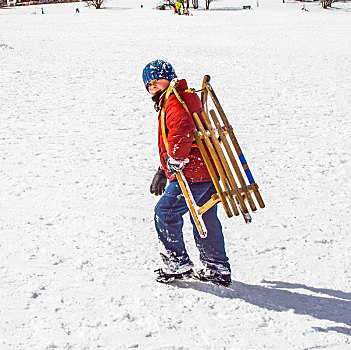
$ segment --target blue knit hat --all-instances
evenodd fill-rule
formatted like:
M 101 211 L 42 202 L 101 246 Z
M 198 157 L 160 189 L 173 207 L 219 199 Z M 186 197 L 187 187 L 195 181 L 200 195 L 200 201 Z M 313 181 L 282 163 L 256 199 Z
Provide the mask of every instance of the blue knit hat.
M 147 84 L 151 81 L 155 79 L 163 79 L 172 80 L 177 77 L 177 76 L 171 64 L 168 62 L 162 60 L 156 59 L 158 60 L 153 61 L 146 65 L 143 71 L 142 75 L 143 79 L 146 89 L 147 89 Z

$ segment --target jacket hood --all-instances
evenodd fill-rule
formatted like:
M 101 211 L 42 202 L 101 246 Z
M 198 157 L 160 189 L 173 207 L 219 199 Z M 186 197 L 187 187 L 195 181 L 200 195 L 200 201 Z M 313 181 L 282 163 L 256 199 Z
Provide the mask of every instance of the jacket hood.
M 161 110 L 162 106 L 163 99 L 166 93 L 167 89 L 165 89 L 165 90 L 159 93 L 158 98 L 155 102 L 154 98 L 153 100 L 155 103 L 155 109 L 158 113 Z M 178 88 L 180 91 L 184 91 L 188 89 L 188 87 L 187 83 L 185 79 L 181 79 L 178 84 Z
M 188 87 L 187 83 L 185 79 L 181 79 L 178 84 L 178 87 L 180 91 L 183 91 L 188 89 Z

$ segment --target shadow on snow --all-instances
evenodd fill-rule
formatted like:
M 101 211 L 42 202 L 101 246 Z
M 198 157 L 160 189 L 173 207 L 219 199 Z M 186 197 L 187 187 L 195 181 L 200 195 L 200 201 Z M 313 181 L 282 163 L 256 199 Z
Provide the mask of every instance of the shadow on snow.
M 346 293 L 341 291 L 326 289 L 320 289 L 300 284 L 292 284 L 287 282 L 275 281 L 262 281 L 270 286 L 252 285 L 234 281 L 226 288 L 196 281 L 177 281 L 172 284 L 182 288 L 191 288 L 203 292 L 215 295 L 219 297 L 233 299 L 239 299 L 256 306 L 266 309 L 279 312 L 293 310 L 295 314 L 311 316 L 315 318 L 341 323 L 351 326 L 351 293 Z M 324 328 L 312 327 L 317 331 L 326 332 L 333 331 L 351 336 L 351 328 L 337 326 Z M 315 293 L 320 293 L 331 297 L 308 295 L 298 293 L 282 289 L 305 289 Z
M 247 9 L 243 9 L 242 7 L 224 7 L 220 8 L 215 8 L 211 9 L 211 8 L 207 10 L 203 8 L 199 8 L 195 10 L 197 11 L 206 11 L 204 12 L 213 11 L 240 11 L 244 10 L 247 11 Z
M 342 8 L 334 6 L 331 6 L 333 7 L 329 7 L 329 8 L 325 10 L 329 10 L 331 11 L 335 10 L 336 11 L 351 12 L 351 9 L 349 8 Z

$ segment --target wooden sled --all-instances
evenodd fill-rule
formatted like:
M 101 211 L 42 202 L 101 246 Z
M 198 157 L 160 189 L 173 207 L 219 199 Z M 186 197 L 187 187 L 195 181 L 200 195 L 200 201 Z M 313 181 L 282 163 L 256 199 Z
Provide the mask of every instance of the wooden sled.
M 230 125 L 210 83 L 210 78 L 207 74 L 204 78 L 201 93 L 201 100 L 205 110 L 200 116 L 196 113 L 192 114 L 196 127 L 193 132 L 193 136 L 203 157 L 208 170 L 217 192 L 211 198 L 207 203 L 200 207 L 196 205 L 187 182 L 184 175 L 181 171 L 176 174 L 179 183 L 182 190 L 189 209 L 201 237 L 205 238 L 207 235 L 207 230 L 201 216 L 217 203 L 221 202 L 228 217 L 237 216 L 241 213 L 246 223 L 250 223 L 252 219 L 246 204 L 247 203 L 252 212 L 257 210 L 252 194 L 254 195 L 258 204 L 262 208 L 266 207 L 264 203 L 245 158 L 234 134 L 232 126 Z M 178 80 L 174 79 L 167 90 L 161 111 L 161 121 L 162 135 L 168 153 L 168 146 L 165 119 L 165 105 L 171 93 L 174 93 L 177 98 L 190 115 L 190 112 L 183 99 L 178 89 Z M 208 97 L 209 95 L 219 115 L 220 120 L 213 109 L 208 110 Z M 195 93 L 194 88 L 186 91 L 188 92 Z

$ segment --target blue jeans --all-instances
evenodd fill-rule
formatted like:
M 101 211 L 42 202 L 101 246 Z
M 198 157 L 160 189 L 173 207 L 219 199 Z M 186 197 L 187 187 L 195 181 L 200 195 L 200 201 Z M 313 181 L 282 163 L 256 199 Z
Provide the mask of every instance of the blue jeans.
M 165 247 L 166 253 L 161 255 L 168 270 L 172 272 L 180 272 L 193 266 L 185 247 L 182 230 L 183 226 L 183 215 L 188 212 L 188 208 L 180 187 L 177 181 L 172 181 L 155 207 L 155 224 L 159 239 Z M 191 219 L 195 241 L 200 254 L 200 260 L 206 267 L 215 270 L 226 273 L 230 273 L 230 266 L 226 254 L 223 234 L 221 224 L 217 216 L 217 204 L 202 215 L 208 232 L 207 238 L 201 238 L 192 217 Z M 188 182 L 196 203 L 200 206 L 207 202 L 216 191 L 216 190 L 211 180 L 206 182 Z

